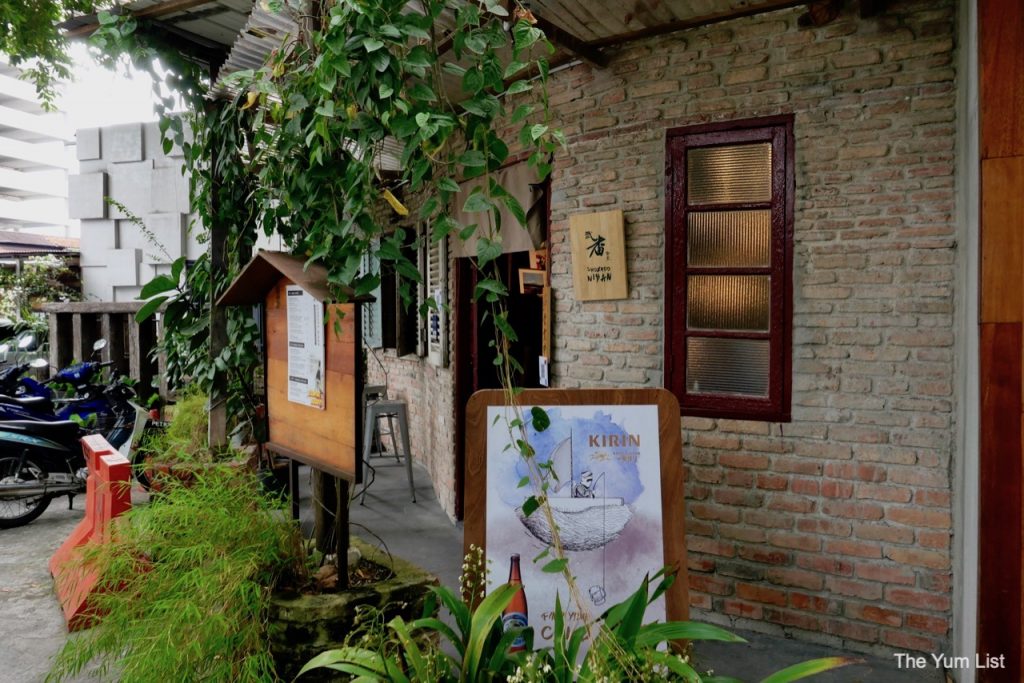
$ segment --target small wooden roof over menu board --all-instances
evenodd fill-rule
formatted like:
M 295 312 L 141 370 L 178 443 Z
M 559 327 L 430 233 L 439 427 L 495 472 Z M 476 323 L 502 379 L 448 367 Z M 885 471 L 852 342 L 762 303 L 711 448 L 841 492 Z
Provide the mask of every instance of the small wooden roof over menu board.
M 269 450 L 347 480 L 358 480 L 357 451 L 361 429 L 357 398 L 361 390 L 361 363 L 358 302 L 349 294 L 347 303 L 335 303 L 334 290 L 328 285 L 326 268 L 320 263 L 308 263 L 306 258 L 278 252 L 260 251 L 243 270 L 218 301 L 219 306 L 263 304 L 268 441 L 265 445 Z M 303 293 L 313 297 L 302 304 Z M 294 311 L 313 311 L 291 316 Z
M 259 250 L 219 299 L 216 304 L 223 306 L 241 305 L 262 303 L 264 297 L 276 284 L 280 278 L 285 277 L 321 302 L 330 303 L 335 300 L 328 285 L 327 268 L 317 261 L 307 265 L 307 260 L 303 257 L 276 251 Z M 354 300 L 351 289 L 343 288 L 342 291 L 348 295 L 349 300 Z

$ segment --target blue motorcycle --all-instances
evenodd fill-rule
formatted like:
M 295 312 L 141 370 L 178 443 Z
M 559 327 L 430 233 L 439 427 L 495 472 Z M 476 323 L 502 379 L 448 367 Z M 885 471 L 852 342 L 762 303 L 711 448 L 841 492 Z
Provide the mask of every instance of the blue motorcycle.
M 14 420 L 0 423 L 0 529 L 16 527 L 29 523 L 43 512 L 54 498 L 67 495 L 70 503 L 74 495 L 85 491 L 88 472 L 78 439 L 91 431 L 72 421 Z M 125 443 L 132 434 L 135 427 L 137 409 L 131 403 L 134 391 L 120 380 L 103 390 L 103 394 L 116 420 L 106 439 L 115 449 Z
M 73 420 L 89 428 L 109 436 L 117 420 L 117 415 L 103 387 L 94 383 L 102 368 L 113 365 L 112 362 L 89 361 L 77 363 L 61 370 L 52 378 L 40 382 L 24 374 L 28 369 L 45 367 L 48 363 L 40 358 L 30 362 L 17 363 L 0 370 L 0 421 L 11 420 L 30 420 L 51 422 Z M 55 399 L 49 385 L 56 382 L 72 385 L 75 396 L 65 399 Z M 92 346 L 95 353 L 106 347 L 106 340 L 99 340 Z

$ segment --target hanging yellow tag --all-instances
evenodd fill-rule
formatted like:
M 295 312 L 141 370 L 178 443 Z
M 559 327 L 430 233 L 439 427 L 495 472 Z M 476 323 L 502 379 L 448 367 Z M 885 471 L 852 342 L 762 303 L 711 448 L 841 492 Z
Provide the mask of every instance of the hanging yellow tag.
M 382 195 L 394 211 L 401 216 L 409 216 L 409 211 L 388 189 L 384 189 Z

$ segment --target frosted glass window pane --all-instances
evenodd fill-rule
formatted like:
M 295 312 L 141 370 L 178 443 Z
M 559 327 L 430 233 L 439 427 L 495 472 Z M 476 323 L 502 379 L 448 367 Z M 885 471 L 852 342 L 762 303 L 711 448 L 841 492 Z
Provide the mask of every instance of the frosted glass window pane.
M 687 204 L 709 204 L 759 202 L 771 202 L 771 146 L 768 142 L 720 147 L 692 149 L 688 151 L 687 170 Z
M 688 264 L 692 266 L 723 266 L 727 267 L 770 266 L 770 210 L 751 210 L 746 211 L 694 212 L 688 213 Z
M 766 275 L 690 275 L 687 286 L 687 328 L 692 329 L 760 331 L 767 331 L 769 326 L 770 277 Z
M 687 341 L 686 372 L 687 392 L 714 394 L 733 394 L 762 397 L 768 395 L 769 373 L 769 340 L 758 340 L 690 337 Z

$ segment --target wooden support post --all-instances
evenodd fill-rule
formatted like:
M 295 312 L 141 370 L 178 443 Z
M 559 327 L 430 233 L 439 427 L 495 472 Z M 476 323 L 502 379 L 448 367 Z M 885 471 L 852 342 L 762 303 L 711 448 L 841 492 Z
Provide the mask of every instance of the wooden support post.
M 138 326 L 140 349 L 139 370 L 139 385 L 148 393 L 152 392 L 156 368 L 156 364 L 150 353 L 155 347 L 158 341 L 156 329 L 156 322 L 154 318 L 150 318 Z
M 340 478 L 335 478 L 336 488 L 335 527 L 336 551 L 336 561 L 338 581 L 337 586 L 340 591 L 349 588 L 348 566 L 349 532 L 349 519 L 348 512 L 350 484 L 347 480 Z
M 166 399 L 170 392 L 167 375 L 168 366 L 167 359 L 167 354 L 162 350 L 157 354 L 156 363 L 156 371 L 159 378 L 159 386 L 155 388 L 161 398 Z M 163 340 L 164 332 L 162 318 L 156 322 L 156 334 L 157 340 Z
M 107 340 L 107 345 L 102 351 L 99 358 L 105 363 L 117 358 L 116 350 L 114 346 L 115 340 L 115 336 L 112 325 L 111 314 L 105 313 L 100 314 L 100 332 L 101 338 Z
M 59 351 L 61 346 L 59 318 L 59 313 L 52 312 L 48 314 L 49 356 L 48 358 L 50 367 L 49 370 L 51 376 L 60 369 Z
M 73 357 L 73 347 L 72 316 L 68 313 L 54 312 L 50 314 L 49 328 L 49 340 L 50 348 L 49 361 L 51 366 L 50 370 L 54 373 L 69 364 Z
M 336 517 L 337 499 L 336 482 L 334 477 L 314 468 L 312 476 L 312 488 L 314 519 L 314 535 L 316 548 L 326 554 L 335 551 L 337 542 L 336 537 Z
M 103 313 L 100 322 L 101 336 L 109 342 L 103 353 L 103 360 L 114 362 L 113 368 L 117 374 L 129 375 L 131 370 L 129 360 L 129 354 L 125 344 L 127 336 L 126 331 L 129 315 L 114 313 Z
M 296 459 L 288 458 L 289 482 L 289 492 L 292 518 L 297 521 L 300 519 L 300 502 L 299 479 L 299 463 Z
M 140 335 L 140 325 L 132 316 L 129 322 L 128 348 L 129 362 L 129 375 L 133 380 L 140 381 L 143 372 L 142 367 L 143 357 L 145 350 L 141 344 Z
M 209 357 L 215 360 L 228 344 L 226 310 L 215 303 L 221 292 L 220 288 L 226 278 L 227 270 L 226 251 L 229 226 L 219 216 L 218 194 L 222 186 L 218 170 L 220 163 L 214 151 L 207 161 L 211 170 L 210 212 L 211 220 L 207 227 L 209 231 L 210 276 L 211 284 Z M 218 372 L 210 398 L 208 443 L 212 449 L 227 443 L 227 412 L 224 393 L 228 382 L 222 373 Z M 214 100 L 207 104 L 207 116 L 219 117 L 225 103 L 221 100 Z M 217 143 L 209 146 L 212 151 L 218 149 Z
M 88 354 L 83 347 L 83 325 L 82 314 L 76 313 L 72 315 L 72 355 L 75 360 L 80 361 L 87 360 Z

